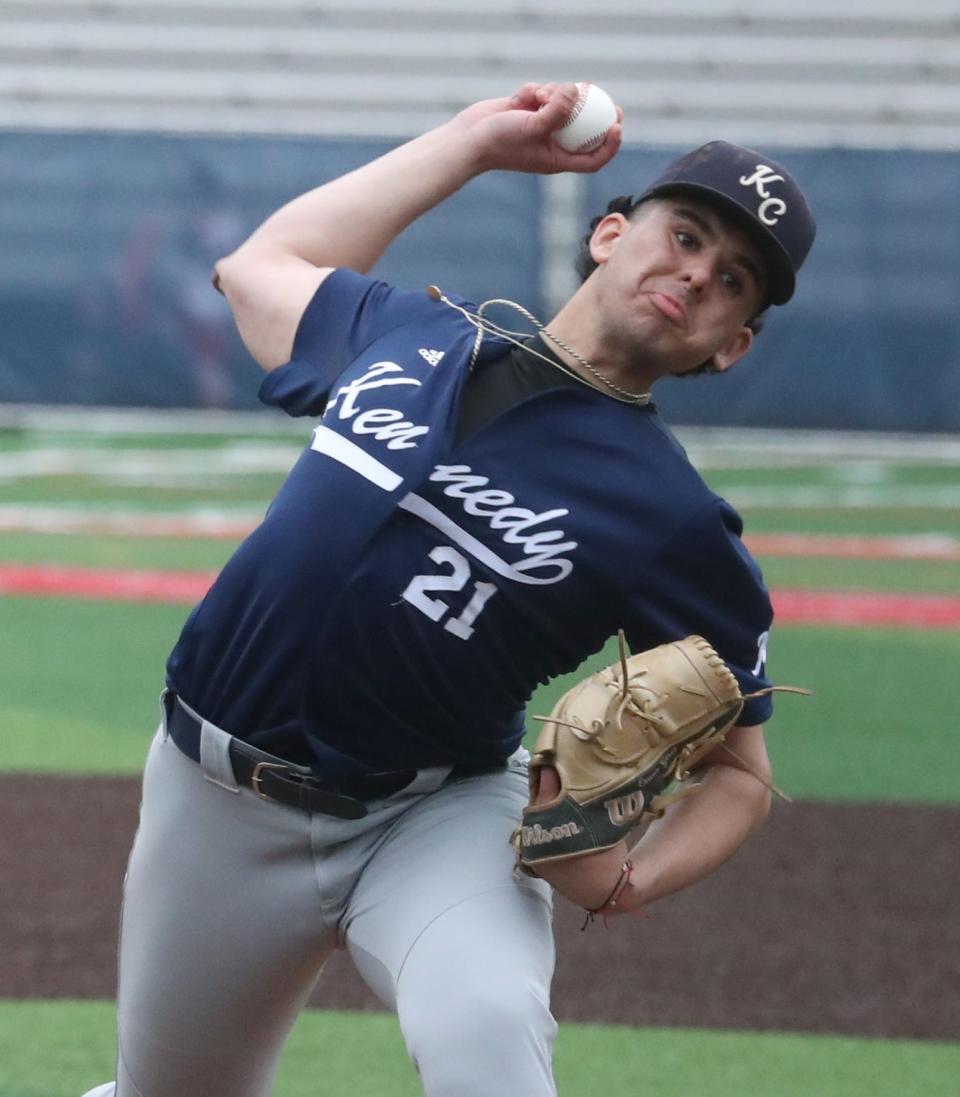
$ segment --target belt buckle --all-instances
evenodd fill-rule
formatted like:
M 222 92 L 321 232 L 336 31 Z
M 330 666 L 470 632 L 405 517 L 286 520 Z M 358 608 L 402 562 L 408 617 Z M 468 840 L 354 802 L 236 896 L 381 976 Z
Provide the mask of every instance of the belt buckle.
M 266 762 L 257 762 L 254 767 L 251 777 L 251 786 L 254 792 L 260 797 L 266 800 L 274 799 L 264 792 L 262 788 L 262 773 L 266 770 L 276 770 L 287 772 L 288 768 L 285 764 Z

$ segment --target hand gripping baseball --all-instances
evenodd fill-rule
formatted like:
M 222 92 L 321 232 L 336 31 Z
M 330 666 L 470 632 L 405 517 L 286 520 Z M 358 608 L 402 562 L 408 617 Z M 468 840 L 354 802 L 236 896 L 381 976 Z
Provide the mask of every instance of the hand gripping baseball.
M 674 780 L 681 780 L 711 751 L 720 746 L 742 710 L 745 700 L 732 673 L 706 640 L 694 635 L 627 658 L 622 632 L 620 661 L 586 678 L 566 693 L 544 721 L 530 767 L 531 801 L 513 838 L 522 869 L 534 875 L 537 864 L 581 856 L 613 848 L 643 821 L 660 816 L 671 802 L 696 790 L 695 784 L 674 793 L 665 791 Z M 552 766 L 560 788 L 549 801 L 540 795 L 541 770 Z M 760 694 L 780 690 L 806 693 L 789 687 L 771 687 Z
M 622 138 L 622 110 L 617 108 L 618 121 L 608 131 L 605 141 L 591 152 L 569 152 L 555 143 L 553 135 L 565 126 L 575 109 L 580 92 L 576 84 L 542 84 L 529 83 L 522 86 L 512 97 L 479 102 L 461 112 L 454 121 L 469 131 L 475 143 L 483 170 L 498 169 L 548 174 L 566 171 L 593 172 L 604 166 L 618 151 Z

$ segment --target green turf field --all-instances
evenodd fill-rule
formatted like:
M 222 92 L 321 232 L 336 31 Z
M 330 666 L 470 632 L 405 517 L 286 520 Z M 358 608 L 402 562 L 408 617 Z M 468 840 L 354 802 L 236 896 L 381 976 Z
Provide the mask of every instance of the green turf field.
M 706 1032 L 678 1029 L 656 1030 L 570 1024 L 561 1026 L 554 1055 L 559 1091 L 568 1097 L 655 1095 L 659 1097 L 915 1097 L 957 1097 L 960 1047 L 929 1042 L 860 1040 L 779 1034 Z M 0 1002 L 0 1097 L 75 1097 L 113 1075 L 114 1009 L 109 1002 Z M 300 1017 L 285 1052 L 273 1097 L 319 1097 L 347 1092 L 353 1097 L 416 1097 L 421 1091 L 392 1016 L 309 1011 Z
M 953 693 L 946 678 L 960 661 L 960 634 L 953 632 L 829 629 L 784 629 L 778 638 L 774 668 L 779 678 L 814 689 L 813 698 L 782 697 L 767 736 L 779 783 L 796 798 L 911 801 L 921 803 L 956 802 L 960 749 L 953 725 Z M 0 756 L 4 769 L 39 772 L 137 773 L 156 723 L 164 660 L 186 614 L 185 607 L 61 599 L 7 598 L 0 627 L 7 656 L 0 664 Z M 569 681 L 560 679 L 536 693 L 530 709 L 533 714 L 548 712 Z M 916 710 L 902 701 L 904 680 L 923 700 L 923 726 L 918 726 Z M 615 659 L 613 644 L 589 663 L 598 666 Z
M 254 522 L 296 456 L 307 431 L 279 427 L 246 439 L 230 434 L 96 433 L 58 429 L 0 432 L 0 520 L 0 562 L 143 568 L 216 570 L 231 553 L 235 540 L 63 532 L 57 520 L 124 515 L 211 515 Z M 952 668 L 960 651 L 960 632 L 802 627 L 779 628 L 771 649 L 770 671 L 777 680 L 813 687 L 813 699 L 780 698 L 768 736 L 779 782 L 797 797 L 955 803 L 960 785 L 960 742 L 951 732 Z M 0 769 L 52 772 L 137 773 L 155 720 L 164 661 L 186 615 L 187 607 L 61 599 L 1 598 L 0 638 L 6 657 L 0 665 Z M 748 534 L 773 532 L 948 537 L 960 533 L 960 464 L 929 452 L 847 456 L 776 446 L 767 453 L 695 442 L 690 449 L 711 484 L 744 512 Z M 761 556 L 771 587 L 954 594 L 960 592 L 960 560 L 871 560 Z M 535 696 L 532 711 L 546 711 L 568 682 L 561 679 Z M 42 518 L 52 532 L 10 527 L 9 516 Z M 613 658 L 610 646 L 593 664 Z M 910 703 L 901 693 L 910 682 Z
M 85 515 L 210 513 L 255 519 L 297 454 L 306 432 L 259 433 L 251 441 L 232 435 L 91 434 L 58 429 L 0 432 L 0 562 L 175 569 L 217 569 L 233 549 L 233 541 L 37 531 L 36 524 Z M 795 627 L 777 629 L 769 668 L 775 680 L 812 687 L 814 698 L 780 698 L 767 735 L 778 781 L 794 798 L 956 804 L 960 787 L 960 744 L 953 711 L 960 631 Z M 6 597 L 0 608 L 0 770 L 134 774 L 139 771 L 155 723 L 164 662 L 188 608 L 59 598 Z M 563 1025 L 556 1055 L 561 1091 L 569 1097 L 645 1093 L 668 1097 L 960 1097 L 960 1045 Z M 691 448 L 711 484 L 742 510 L 749 532 L 960 537 L 960 465 L 929 454 L 837 456 L 776 448 L 767 455 L 697 444 Z M 111 1003 L 0 1002 L 0 1097 L 74 1097 L 112 1074 L 114 1012 Z M 311 1097 L 325 1093 L 402 1097 L 420 1092 L 391 1017 L 309 1013 L 299 1021 L 283 1063 L 276 1097 Z M 814 557 L 760 557 L 772 587 L 960 594 L 960 561 L 836 560 Z M 532 712 L 545 712 L 569 681 L 556 681 L 535 695 Z M 612 660 L 612 645 L 591 663 Z

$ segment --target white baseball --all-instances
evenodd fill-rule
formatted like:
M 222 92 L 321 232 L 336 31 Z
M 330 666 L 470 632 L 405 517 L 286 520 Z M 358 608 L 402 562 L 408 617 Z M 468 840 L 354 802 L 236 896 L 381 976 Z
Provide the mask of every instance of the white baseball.
M 553 134 L 553 139 L 561 148 L 574 153 L 584 153 L 592 151 L 602 145 L 610 128 L 617 120 L 617 111 L 614 103 L 608 94 L 596 85 L 583 81 L 578 84 L 579 96 L 567 123 Z

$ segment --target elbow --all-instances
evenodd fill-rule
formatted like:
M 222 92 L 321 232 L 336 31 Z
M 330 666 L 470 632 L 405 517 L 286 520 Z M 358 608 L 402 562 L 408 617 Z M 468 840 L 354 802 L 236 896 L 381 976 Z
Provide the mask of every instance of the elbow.
M 218 260 L 214 265 L 211 275 L 211 282 L 216 290 L 229 299 L 231 298 L 231 293 L 235 293 L 239 282 L 239 278 L 237 270 L 237 251 Z
M 754 810 L 754 825 L 753 829 L 758 829 L 765 824 L 770 813 L 772 802 L 772 795 L 768 789 L 760 787 L 756 794 L 756 802 Z
M 216 291 L 224 295 L 224 290 L 222 284 L 222 277 L 221 264 L 224 260 L 219 260 L 214 266 L 211 272 L 211 283 Z
M 261 284 L 259 278 L 258 261 L 242 248 L 220 259 L 215 263 L 211 276 L 212 284 L 226 299 L 235 317 L 239 320 L 256 302 L 258 288 Z
M 763 765 L 752 766 L 749 770 L 738 765 L 729 766 L 722 763 L 716 767 L 717 778 L 727 783 L 728 794 L 734 798 L 747 835 L 762 827 L 771 812 L 773 788 L 772 771 L 767 762 Z
M 730 734 L 729 743 L 717 759 L 718 769 L 731 771 L 731 778 L 736 781 L 738 798 L 741 802 L 744 818 L 751 831 L 759 828 L 766 821 L 771 809 L 773 795 L 782 795 L 774 784 L 772 766 L 764 743 L 762 726 L 735 728 Z

